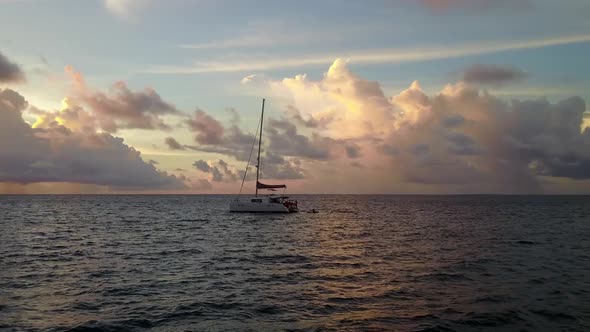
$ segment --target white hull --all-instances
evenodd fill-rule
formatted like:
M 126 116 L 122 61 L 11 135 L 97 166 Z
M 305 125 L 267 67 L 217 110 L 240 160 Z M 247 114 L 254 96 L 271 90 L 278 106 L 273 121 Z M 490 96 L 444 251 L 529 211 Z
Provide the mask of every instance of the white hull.
M 230 202 L 229 211 L 231 212 L 274 213 L 286 213 L 297 212 L 296 208 L 291 208 L 291 210 L 283 203 L 277 200 L 277 198 L 270 196 L 257 196 L 259 197 L 243 198 L 236 199 Z

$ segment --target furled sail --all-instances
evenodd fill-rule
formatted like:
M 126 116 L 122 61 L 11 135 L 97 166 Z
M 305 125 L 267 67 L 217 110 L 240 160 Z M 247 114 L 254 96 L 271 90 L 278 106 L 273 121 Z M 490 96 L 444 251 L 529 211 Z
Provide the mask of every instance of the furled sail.
M 271 189 L 286 188 L 286 185 L 284 184 L 274 185 L 264 184 L 260 182 L 257 182 L 256 188 L 259 189 Z

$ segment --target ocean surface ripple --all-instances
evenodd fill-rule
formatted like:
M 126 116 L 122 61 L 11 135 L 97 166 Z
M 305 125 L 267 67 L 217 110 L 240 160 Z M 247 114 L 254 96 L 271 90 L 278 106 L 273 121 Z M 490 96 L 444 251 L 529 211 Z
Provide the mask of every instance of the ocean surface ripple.
M 59 196 L 0 196 L 0 331 L 333 331 L 470 331 L 475 330 L 590 331 L 590 196 L 421 196 L 297 195 L 303 210 L 319 209 L 319 213 L 279 215 L 231 214 L 226 210 L 230 196 L 216 195 L 161 196 L 157 195 L 85 196 L 67 195 Z

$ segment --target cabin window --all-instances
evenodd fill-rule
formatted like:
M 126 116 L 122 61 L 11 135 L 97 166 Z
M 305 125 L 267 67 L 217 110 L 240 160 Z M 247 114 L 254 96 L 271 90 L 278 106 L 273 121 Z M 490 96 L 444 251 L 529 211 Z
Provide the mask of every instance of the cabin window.
M 251 199 L 251 202 L 260 203 L 262 202 L 262 199 Z

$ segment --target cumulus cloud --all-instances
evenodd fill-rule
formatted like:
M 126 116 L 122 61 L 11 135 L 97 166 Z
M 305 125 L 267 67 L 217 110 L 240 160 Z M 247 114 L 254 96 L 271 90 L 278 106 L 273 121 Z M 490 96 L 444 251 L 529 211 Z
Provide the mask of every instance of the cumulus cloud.
M 33 107 L 29 108 L 28 112 L 37 116 L 37 120 L 33 125 L 34 128 L 51 128 L 60 125 L 75 131 L 95 131 L 97 127 L 97 120 L 94 114 L 77 105 L 72 105 L 66 97 L 62 102 L 63 109 L 56 111 L 44 111 Z
M 316 135 L 311 138 L 299 133 L 297 127 L 292 123 L 286 120 L 270 119 L 268 133 L 269 148 L 273 151 L 280 151 L 280 153 L 285 155 L 305 157 L 315 159 L 328 159 L 330 151 L 330 139 L 323 140 L 323 138 Z
M 298 109 L 292 105 L 287 105 L 287 114 L 298 124 L 302 125 L 308 128 L 326 128 L 334 119 L 333 114 L 329 113 L 324 114 L 320 114 L 317 118 L 313 116 L 308 114 L 306 119 L 303 117 Z
M 497 86 L 508 83 L 521 81 L 527 76 L 525 72 L 515 67 L 511 66 L 488 65 L 484 64 L 478 64 L 468 67 L 463 73 L 463 81 L 467 83 L 474 84 L 492 85 Z
M 261 159 L 261 177 L 268 179 L 302 179 L 306 176 L 299 160 L 285 160 L 282 156 L 270 153 L 265 153 Z M 244 176 L 244 170 L 238 170 L 235 165 L 231 165 L 222 159 L 217 160 L 199 160 L 194 162 L 193 166 L 203 173 L 210 174 L 211 181 L 216 182 L 226 182 L 230 183 L 234 182 L 241 181 Z M 246 178 L 247 181 L 253 181 L 255 178 L 255 173 L 250 164 L 250 168 Z
M 522 78 L 524 74 L 515 68 L 494 66 L 469 68 L 460 82 L 447 85 L 439 93 L 427 94 L 417 82 L 412 82 L 408 89 L 387 96 L 378 82 L 368 80 L 354 73 L 344 60 L 336 60 L 320 80 L 312 80 L 306 74 L 269 82 L 271 90 L 285 102 L 282 114 L 270 114 L 265 120 L 262 151 L 261 173 L 264 179 L 289 179 L 288 183 L 301 183 L 305 191 L 376 192 L 468 192 L 521 193 L 542 192 L 550 182 L 590 180 L 590 133 L 585 103 L 580 97 L 572 97 L 556 103 L 545 100 L 504 100 L 478 88 L 483 84 L 502 84 Z M 170 136 L 164 141 L 170 149 L 186 149 L 215 154 L 214 159 L 194 161 L 194 171 L 204 173 L 207 178 L 190 181 L 190 188 L 207 189 L 239 182 L 244 174 L 240 163 L 248 160 L 256 135 L 243 131 L 237 111 L 231 110 L 232 119 L 225 123 L 202 110 L 198 110 L 184 123 L 194 135 L 194 144 L 182 145 Z M 33 138 L 50 131 L 51 137 L 77 135 L 86 128 L 104 128 L 98 113 L 84 109 L 88 103 L 78 95 L 66 100 L 64 109 L 54 112 L 39 112 L 40 119 L 31 130 L 36 133 Z M 27 101 L 11 92 L 4 92 L 4 109 L 24 109 Z M 113 111 L 117 128 L 129 127 L 133 122 Z M 41 160 L 34 169 L 50 169 L 46 160 Z M 104 94 L 106 99 L 121 100 L 116 93 Z M 73 76 L 76 85 L 85 86 L 84 80 Z M 162 113 L 145 111 L 139 113 L 156 114 L 159 120 Z M 156 171 L 153 164 L 141 162 Z M 251 168 L 247 180 L 253 180 Z M 93 135 L 101 135 L 89 129 Z
M 292 122 L 285 118 L 281 119 L 274 119 L 270 118 L 266 134 L 269 150 L 274 153 L 292 157 L 299 157 L 318 160 L 335 159 L 346 154 L 352 158 L 356 158 L 360 153 L 360 148 L 344 139 L 336 139 L 324 136 L 314 132 L 309 135 L 305 135 L 299 132 L 297 126 Z
M 203 160 L 198 160 L 193 163 L 193 166 L 199 170 L 206 173 L 210 172 L 211 168 L 207 162 Z
M 229 165 L 226 161 L 220 159 L 217 161 L 209 161 L 199 160 L 193 163 L 193 166 L 202 172 L 211 174 L 211 180 L 215 182 L 233 182 L 237 181 L 240 177 L 239 173 L 235 171 L 235 168 Z
M 233 114 L 231 122 L 232 124 L 228 126 L 225 125 L 211 115 L 201 110 L 197 110 L 192 118 L 186 121 L 190 130 L 195 133 L 195 141 L 199 145 L 185 145 L 186 148 L 196 151 L 214 153 L 231 156 L 241 161 L 247 160 L 255 139 L 254 135 L 244 133 L 239 126 L 240 119 L 235 110 L 229 109 L 228 111 Z
M 351 72 L 344 61 L 336 60 L 320 81 L 312 81 L 303 74 L 271 83 L 271 88 L 280 95 L 290 97 L 289 105 L 281 117 L 268 117 L 265 127 L 261 172 L 266 178 L 307 179 L 316 178 L 336 186 L 342 184 L 344 175 L 352 189 L 358 177 L 349 176 L 362 167 L 368 171 L 362 178 L 363 185 L 372 184 L 375 191 L 390 191 L 394 188 L 420 188 L 425 191 L 482 192 L 536 192 L 542 189 L 543 177 L 582 179 L 590 178 L 585 170 L 588 157 L 588 135 L 582 132 L 585 104 L 580 98 L 572 98 L 556 104 L 545 101 L 505 101 L 464 82 L 448 85 L 439 93 L 432 96 L 426 94 L 418 82 L 413 82 L 409 88 L 390 97 L 384 94 L 378 82 L 369 81 Z M 190 127 L 196 134 L 195 140 L 199 145 L 189 147 L 195 150 L 230 156 L 242 161 L 247 160 L 254 136 L 243 132 L 238 125 L 239 120 L 228 126 L 203 111 L 197 111 Z M 194 165 L 211 176 L 212 182 L 223 182 L 240 178 L 240 173 L 225 162 L 200 162 Z M 362 159 L 362 162 L 345 162 L 346 159 Z M 330 119 L 320 124 L 318 119 Z M 529 114 L 533 108 L 535 116 Z
M 401 147 L 417 143 L 410 150 L 414 156 L 400 154 L 392 157 L 411 181 L 438 183 L 442 181 L 459 184 L 480 183 L 497 190 L 536 191 L 539 184 L 537 176 L 542 175 L 560 177 L 579 178 L 588 157 L 589 138 L 572 129 L 579 127 L 585 103 L 579 97 L 552 104 L 547 101 L 514 101 L 507 103 L 495 97 L 464 85 L 458 84 L 449 86 L 436 96 L 430 98 L 418 90 L 413 102 L 406 100 L 399 106 L 406 112 L 396 120 L 398 130 L 391 132 L 385 140 L 390 146 Z M 449 118 L 463 119 L 449 128 Z M 566 167 L 563 160 L 571 161 Z
M 15 63 L 10 61 L 7 57 L 0 52 L 0 83 L 16 83 L 25 81 L 25 76 L 23 72 L 19 66 Z
M 322 119 L 331 136 L 341 136 L 380 135 L 392 125 L 393 115 L 393 106 L 384 95 L 378 82 L 366 80 L 353 73 L 349 70 L 345 61 L 341 59 L 336 59 L 325 74 L 322 80 L 316 82 L 308 80 L 307 75 L 297 75 L 291 78 L 286 78 L 279 82 L 272 82 L 271 87 L 277 94 L 290 95 L 293 99 L 293 105 L 303 115 L 311 119 Z
M 261 167 L 261 173 L 263 178 L 272 179 L 284 179 L 288 180 L 303 179 L 306 177 L 306 172 L 300 159 L 294 158 L 288 160 L 278 155 L 273 155 L 272 153 L 268 153 L 262 158 Z
M 186 121 L 192 131 L 196 132 L 195 141 L 201 144 L 213 145 L 222 143 L 224 134 L 224 126 L 217 120 L 208 114 L 201 110 L 197 110 L 194 114 L 194 117 Z
M 554 104 L 546 100 L 515 100 L 507 102 L 467 83 L 449 84 L 436 95 L 427 95 L 416 81 L 409 88 L 390 97 L 384 95 L 378 83 L 365 80 L 352 73 L 344 62 L 337 59 L 322 80 L 312 82 L 303 74 L 274 83 L 271 87 L 282 95 L 290 95 L 292 105 L 301 113 L 313 117 L 330 112 L 333 119 L 327 127 L 315 128 L 311 136 L 301 135 L 297 127 L 288 121 L 274 120 L 269 123 L 269 148 L 274 152 L 298 156 L 307 175 L 344 190 L 362 190 L 365 185 L 369 191 L 468 192 L 538 192 L 543 190 L 547 178 L 590 179 L 590 130 L 584 130 L 585 104 L 581 98 L 573 97 Z M 362 167 L 367 170 L 360 179 L 352 174 L 358 174 L 358 162 L 349 169 L 340 161 L 333 162 L 333 146 L 343 146 L 344 156 L 355 158 L 362 154 Z M 498 75 L 495 80 L 504 80 L 506 75 Z M 343 177 L 347 178 L 348 184 L 344 184 Z
M 185 150 L 185 147 L 178 142 L 177 140 L 172 137 L 168 137 L 166 138 L 165 139 L 165 144 L 172 150 Z
M 75 71 L 73 67 L 67 66 L 66 72 L 72 80 L 73 94 L 70 98 L 70 103 L 89 107 L 92 111 L 97 123 L 103 130 L 114 133 L 121 129 L 148 129 L 171 130 L 170 126 L 164 122 L 163 117 L 167 115 L 176 115 L 181 114 L 174 105 L 163 100 L 154 89 L 148 88 L 135 92 L 130 90 L 126 83 L 121 81 L 115 82 L 108 93 L 95 90 L 88 87 L 82 74 Z
M 24 97 L 11 89 L 0 90 L 0 182 L 24 184 L 44 182 L 92 184 L 106 186 L 116 189 L 179 189 L 184 187 L 183 182 L 176 177 L 157 170 L 153 164 L 142 160 L 140 152 L 124 144 L 123 139 L 108 134 L 85 130 L 73 130 L 63 125 L 61 119 L 43 121 L 38 127 L 32 127 L 23 120 L 22 113 L 28 105 Z

